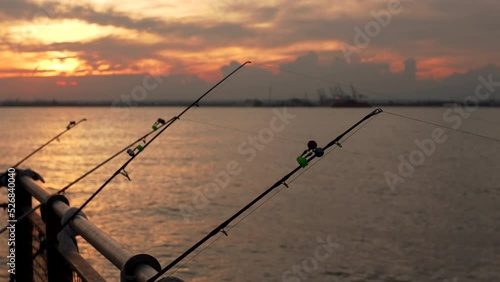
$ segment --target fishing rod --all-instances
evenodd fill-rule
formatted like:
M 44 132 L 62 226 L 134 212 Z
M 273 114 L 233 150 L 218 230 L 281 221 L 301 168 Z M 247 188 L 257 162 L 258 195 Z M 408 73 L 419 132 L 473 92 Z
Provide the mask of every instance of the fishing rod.
M 86 121 L 88 120 L 84 118 L 77 122 L 73 121 L 69 121 L 71 122 L 66 126 L 66 129 L 42 145 L 38 148 L 22 159 L 11 168 L 16 168 L 20 165 L 25 161 L 42 149 L 51 143 L 55 140 L 59 140 L 58 138 L 65 134 L 67 132 L 72 128 L 75 127 L 82 122 Z
M 138 143 L 142 141 L 144 143 L 146 142 L 146 138 L 148 137 L 159 129 L 161 129 L 166 123 L 170 122 L 173 118 L 167 121 L 161 118 L 157 118 L 159 119 L 152 125 L 153 130 L 145 134 L 110 157 L 93 168 L 59 190 L 54 194 L 62 194 L 71 187 L 91 174 L 98 169 L 118 156 L 122 153 L 126 151 L 130 154 L 131 147 Z M 16 221 L 19 222 L 41 207 L 42 203 L 37 205 L 30 210 L 22 215 Z M 7 230 L 8 225 L 0 229 L 0 235 Z
M 299 166 L 294 169 L 280 179 L 270 187 L 257 197 L 233 215 L 214 229 L 199 241 L 151 278 L 146 282 L 153 282 L 181 261 L 211 238 L 219 233 L 222 233 L 227 236 L 228 235 L 225 229 L 229 224 L 254 205 L 276 188 L 282 185 L 288 188 L 290 186 L 285 182 L 298 171 L 301 169 L 306 167 L 311 161 L 317 157 L 322 157 L 325 153 L 326 150 L 332 146 L 336 145 L 341 148 L 342 146 L 340 142 L 343 137 L 364 122 L 382 112 L 382 109 L 377 108 L 330 142 L 322 148 L 317 146 L 316 141 L 309 141 L 307 145 L 308 147 L 297 159 Z
M 159 136 L 168 128 L 178 120 L 188 111 L 194 106 L 199 107 L 199 102 L 207 95 L 211 92 L 218 86 L 246 65 L 252 62 L 247 61 L 234 70 L 213 86 L 202 95 L 194 101 L 188 106 L 178 115 L 173 118 L 168 122 L 165 125 L 154 137 L 143 145 L 144 146 L 140 145 L 133 149 L 128 149 L 127 153 L 132 157 L 124 163 L 119 169 L 114 172 L 112 176 L 101 185 L 69 218 L 69 219 L 62 224 L 61 229 L 65 228 L 95 197 L 101 191 L 118 175 L 120 174 L 126 177 L 130 181 L 131 181 L 130 177 L 126 170 L 125 170 L 129 163 L 130 163 L 142 152 Z

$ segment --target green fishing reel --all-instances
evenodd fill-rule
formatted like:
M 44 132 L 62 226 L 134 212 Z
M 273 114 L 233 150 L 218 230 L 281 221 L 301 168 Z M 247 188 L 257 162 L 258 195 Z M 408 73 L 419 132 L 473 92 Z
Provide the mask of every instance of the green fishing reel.
M 67 127 L 65 128 L 68 130 L 69 130 L 76 125 L 76 122 L 75 121 L 71 121 Z
M 301 167 L 306 167 L 308 164 L 308 162 L 306 158 L 302 156 L 298 156 L 296 160 L 297 160 L 297 161 Z
M 160 118 L 158 118 L 158 119 L 152 126 L 152 128 L 155 132 L 158 129 L 160 124 L 162 125 L 162 126 L 166 124 L 165 120 Z
M 138 151 L 139 152 L 140 152 L 144 150 L 144 147 L 143 146 L 139 144 L 140 145 L 136 145 L 138 146 L 132 150 L 133 149 L 128 149 L 127 152 L 131 157 L 134 157 Z
M 312 140 L 307 143 L 308 150 L 307 148 L 301 155 L 297 157 L 297 161 L 302 168 L 306 167 L 308 164 L 308 158 L 314 154 L 317 157 L 322 157 L 324 154 L 324 150 L 316 145 L 318 143 L 313 140 Z

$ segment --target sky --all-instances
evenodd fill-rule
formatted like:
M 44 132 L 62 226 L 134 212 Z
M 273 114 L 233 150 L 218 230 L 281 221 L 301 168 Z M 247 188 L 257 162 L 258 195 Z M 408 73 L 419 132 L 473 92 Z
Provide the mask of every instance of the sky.
M 0 0 L 0 100 L 116 100 L 126 96 L 144 100 L 189 100 L 203 92 L 247 59 L 253 62 L 214 94 L 214 99 L 240 100 L 250 98 L 269 99 L 301 98 L 318 99 L 317 89 L 340 85 L 347 89 L 351 83 L 369 98 L 434 99 L 459 99 L 474 93 L 479 75 L 492 77 L 500 82 L 499 53 L 500 39 L 500 0 L 343 0 L 294 0 L 249 1 L 245 0 L 172 1 L 168 0 L 143 1 L 91 0 L 76 1 L 14 0 Z M 139 90 L 145 80 L 148 86 L 144 93 Z

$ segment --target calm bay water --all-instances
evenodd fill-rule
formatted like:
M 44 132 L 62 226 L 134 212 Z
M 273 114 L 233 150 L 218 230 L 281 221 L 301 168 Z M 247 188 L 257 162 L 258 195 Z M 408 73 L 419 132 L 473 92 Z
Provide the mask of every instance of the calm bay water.
M 391 192 L 384 175 L 388 171 L 397 174 L 400 155 L 406 158 L 417 147 L 413 141 L 431 138 L 434 127 L 382 113 L 345 142 L 343 148 L 335 150 L 235 227 L 174 274 L 188 281 L 494 281 L 500 280 L 500 143 L 456 132 L 446 131 L 447 142 L 436 145 L 435 151 Z M 135 252 L 152 254 L 165 266 L 219 224 L 297 165 L 295 159 L 305 148 L 308 140 L 314 139 L 321 145 L 328 142 L 368 113 L 370 109 L 317 109 L 289 108 L 287 113 L 296 116 L 283 126 L 271 108 L 201 108 L 190 112 L 149 147 L 127 169 L 133 181 L 118 176 L 84 211 L 93 223 Z M 5 169 L 62 130 L 70 120 L 89 119 L 23 164 L 43 174 L 47 187 L 61 188 L 149 130 L 158 117 L 169 118 L 180 112 L 181 108 L 138 108 L 116 111 L 105 108 L 0 108 L 0 168 Z M 73 206 L 78 206 L 114 172 L 129 156 L 125 154 L 70 189 L 66 195 Z M 500 109 L 480 109 L 462 122 L 460 129 L 500 139 Z M 119 271 L 80 238 L 81 253 L 110 281 L 119 281 Z M 390 111 L 446 125 L 442 117 L 447 108 L 386 108 Z M 331 253 L 321 252 L 321 258 L 317 257 L 318 238 L 332 241 Z M 252 149 L 249 132 L 260 132 L 266 144 L 260 142 Z M 4 233 L 0 240 L 0 253 L 6 254 L 7 241 Z M 1 278 L 6 279 L 6 258 L 1 258 Z M 226 179 L 229 164 L 238 171 Z M 269 136 L 270 122 L 276 120 L 271 129 L 283 129 Z M 213 189 L 220 181 L 229 183 L 222 188 Z M 0 222 L 6 222 L 6 213 L 0 213 Z

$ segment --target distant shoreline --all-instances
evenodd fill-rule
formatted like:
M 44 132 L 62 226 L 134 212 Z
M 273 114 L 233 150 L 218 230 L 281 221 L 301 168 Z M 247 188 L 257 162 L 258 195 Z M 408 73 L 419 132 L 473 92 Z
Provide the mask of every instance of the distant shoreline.
M 23 107 L 180 107 L 190 105 L 191 101 L 154 102 L 130 103 L 131 104 L 119 103 L 117 104 L 109 101 L 103 102 L 82 102 L 78 101 L 74 102 L 68 101 L 63 102 L 33 101 L 4 101 L 0 103 L 0 107 L 8 108 Z M 320 108 L 352 108 L 350 107 L 333 107 L 327 104 L 321 104 L 305 100 L 290 100 L 263 102 L 259 100 L 248 100 L 246 101 L 232 101 L 200 102 L 200 105 L 207 107 L 256 107 L 297 107 Z M 371 107 L 451 107 L 455 105 L 467 106 L 460 102 L 450 101 L 404 101 L 399 102 L 391 101 L 370 101 Z M 487 103 L 480 103 L 479 106 L 484 108 L 495 107 L 500 107 L 500 100 Z M 351 107 L 355 109 L 360 107 Z

